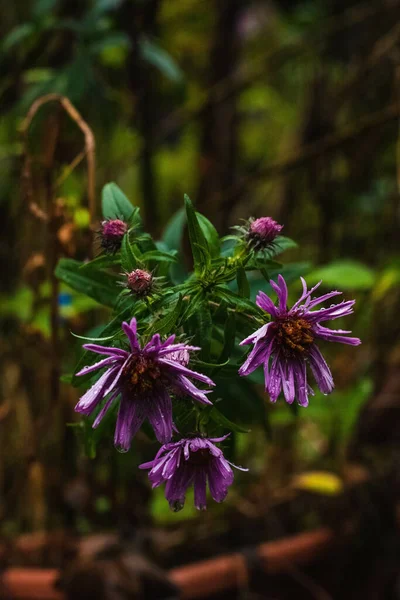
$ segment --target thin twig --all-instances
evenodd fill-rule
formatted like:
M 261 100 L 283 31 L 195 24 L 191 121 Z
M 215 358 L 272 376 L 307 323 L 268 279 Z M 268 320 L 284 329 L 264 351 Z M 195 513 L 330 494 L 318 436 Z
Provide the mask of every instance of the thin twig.
M 95 140 L 94 135 L 90 127 L 70 101 L 66 97 L 56 94 L 49 94 L 37 99 L 31 106 L 21 127 L 21 132 L 25 140 L 26 140 L 31 123 L 36 114 L 43 105 L 52 102 L 58 102 L 83 133 L 85 141 L 85 147 L 84 154 L 87 160 L 87 184 L 88 206 L 90 214 L 90 221 L 93 226 L 96 221 L 96 207 L 95 184 Z M 83 158 L 80 153 L 73 161 L 70 166 L 76 167 Z M 73 172 L 71 168 L 68 173 Z

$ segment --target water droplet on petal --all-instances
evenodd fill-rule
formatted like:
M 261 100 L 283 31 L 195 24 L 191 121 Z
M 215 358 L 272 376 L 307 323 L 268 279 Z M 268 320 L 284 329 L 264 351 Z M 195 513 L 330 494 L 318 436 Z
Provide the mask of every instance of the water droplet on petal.
M 170 503 L 170 507 L 173 512 L 178 512 L 183 509 L 184 505 L 184 503 L 178 500 Z
M 116 450 L 121 453 L 127 453 L 129 449 L 126 448 L 120 445 L 115 445 Z

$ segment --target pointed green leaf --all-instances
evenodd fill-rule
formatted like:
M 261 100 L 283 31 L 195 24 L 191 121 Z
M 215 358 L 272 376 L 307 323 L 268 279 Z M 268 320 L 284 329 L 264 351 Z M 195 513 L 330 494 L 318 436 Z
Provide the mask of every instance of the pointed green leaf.
M 215 257 L 219 256 L 220 252 L 220 241 L 218 233 L 214 226 L 205 216 L 200 213 L 196 212 L 196 216 L 198 220 L 200 227 L 207 241 L 211 256 Z
M 239 267 L 237 271 L 237 278 L 238 292 L 241 297 L 245 298 L 249 298 L 250 296 L 250 286 L 248 281 L 247 278 L 245 270 L 243 267 Z
M 151 324 L 149 328 L 148 333 L 153 334 L 158 333 L 161 335 L 165 335 L 171 333 L 174 327 L 180 316 L 182 308 L 183 299 L 181 294 L 179 297 L 174 308 L 162 318 Z
M 215 423 L 222 427 L 231 431 L 235 431 L 245 433 L 249 433 L 251 430 L 235 423 L 230 420 L 226 417 L 214 406 L 210 411 L 209 416 Z
M 192 250 L 194 265 L 194 269 L 196 273 L 200 273 L 204 264 L 204 257 L 210 257 L 210 253 L 207 241 L 201 228 L 192 203 L 189 197 L 185 193 L 185 205 L 187 218 L 189 238 Z
M 134 207 L 119 187 L 113 182 L 104 185 L 102 192 L 102 207 L 103 217 L 107 219 L 122 219 L 127 222 L 131 219 L 135 211 Z
M 122 242 L 121 249 L 121 264 L 123 269 L 128 273 L 129 273 L 138 267 L 138 262 L 129 239 L 129 235 L 125 235 Z
M 119 252 L 114 254 L 104 254 L 99 256 L 92 260 L 82 264 L 80 267 L 80 271 L 86 271 L 103 269 L 120 264 L 121 262 L 121 257 Z

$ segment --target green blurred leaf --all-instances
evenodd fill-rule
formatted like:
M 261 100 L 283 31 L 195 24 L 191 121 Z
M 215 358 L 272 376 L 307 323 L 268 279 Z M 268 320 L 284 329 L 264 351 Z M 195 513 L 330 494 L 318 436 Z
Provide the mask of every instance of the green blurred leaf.
M 80 269 L 82 272 L 102 269 L 121 264 L 121 256 L 119 252 L 114 254 L 104 254 L 97 257 L 91 261 L 86 262 L 81 264 Z
M 17 45 L 26 40 L 30 36 L 34 33 L 35 29 L 34 24 L 30 23 L 22 23 L 12 29 L 10 33 L 4 38 L 2 42 L 1 47 L 4 52 L 7 52 Z
M 185 225 L 186 221 L 186 215 L 185 208 L 181 207 L 168 222 L 164 231 L 162 238 L 162 240 L 167 247 L 172 250 L 180 250 Z
M 162 318 L 151 324 L 148 330 L 148 333 L 153 335 L 158 332 L 161 335 L 165 335 L 171 332 L 180 316 L 182 309 L 182 304 L 183 302 L 182 295 L 180 295 L 175 305 L 175 307 Z
M 89 274 L 80 269 L 82 263 L 71 259 L 64 258 L 59 261 L 55 271 L 56 276 L 63 281 L 73 289 L 86 295 L 100 303 L 111 307 L 114 305 L 117 295 L 116 279 L 109 274 L 106 278 L 103 273 L 92 271 Z
M 226 417 L 213 405 L 209 413 L 209 417 L 217 424 L 222 427 L 231 431 L 235 431 L 245 433 L 249 433 L 250 429 L 246 428 L 235 423 L 230 420 Z
M 119 187 L 113 182 L 104 185 L 102 192 L 102 207 L 103 217 L 106 219 L 122 219 L 128 223 L 134 214 L 134 207 Z
M 315 270 L 308 274 L 307 279 L 308 283 L 316 283 L 321 279 L 324 285 L 336 287 L 340 290 L 365 290 L 369 289 L 373 286 L 375 279 L 375 274 L 373 270 L 362 263 L 351 260 L 338 260 Z
M 160 70 L 160 72 L 173 82 L 179 83 L 183 81 L 183 73 L 169 53 L 168 53 L 155 43 L 147 38 L 143 36 L 139 41 L 139 47 L 142 58 Z

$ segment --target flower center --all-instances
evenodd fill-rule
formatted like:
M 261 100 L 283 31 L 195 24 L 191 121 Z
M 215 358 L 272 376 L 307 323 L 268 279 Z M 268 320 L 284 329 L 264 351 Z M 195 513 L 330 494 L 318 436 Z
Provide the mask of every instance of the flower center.
M 194 452 L 190 452 L 190 454 L 189 458 L 187 462 L 192 465 L 197 466 L 204 466 L 208 464 L 210 458 L 210 454 L 208 449 L 201 449 Z
M 293 356 L 307 352 L 309 348 L 314 341 L 314 336 L 312 330 L 312 325 L 304 318 L 293 316 L 286 316 L 288 317 L 279 318 L 272 324 L 275 334 L 275 338 L 284 353 L 289 356 Z
M 151 391 L 155 384 L 156 380 L 160 379 L 161 375 L 161 371 L 159 366 L 155 361 L 140 354 L 136 355 L 133 355 L 125 367 L 122 375 L 126 388 L 131 392 L 138 394 L 142 394 Z

